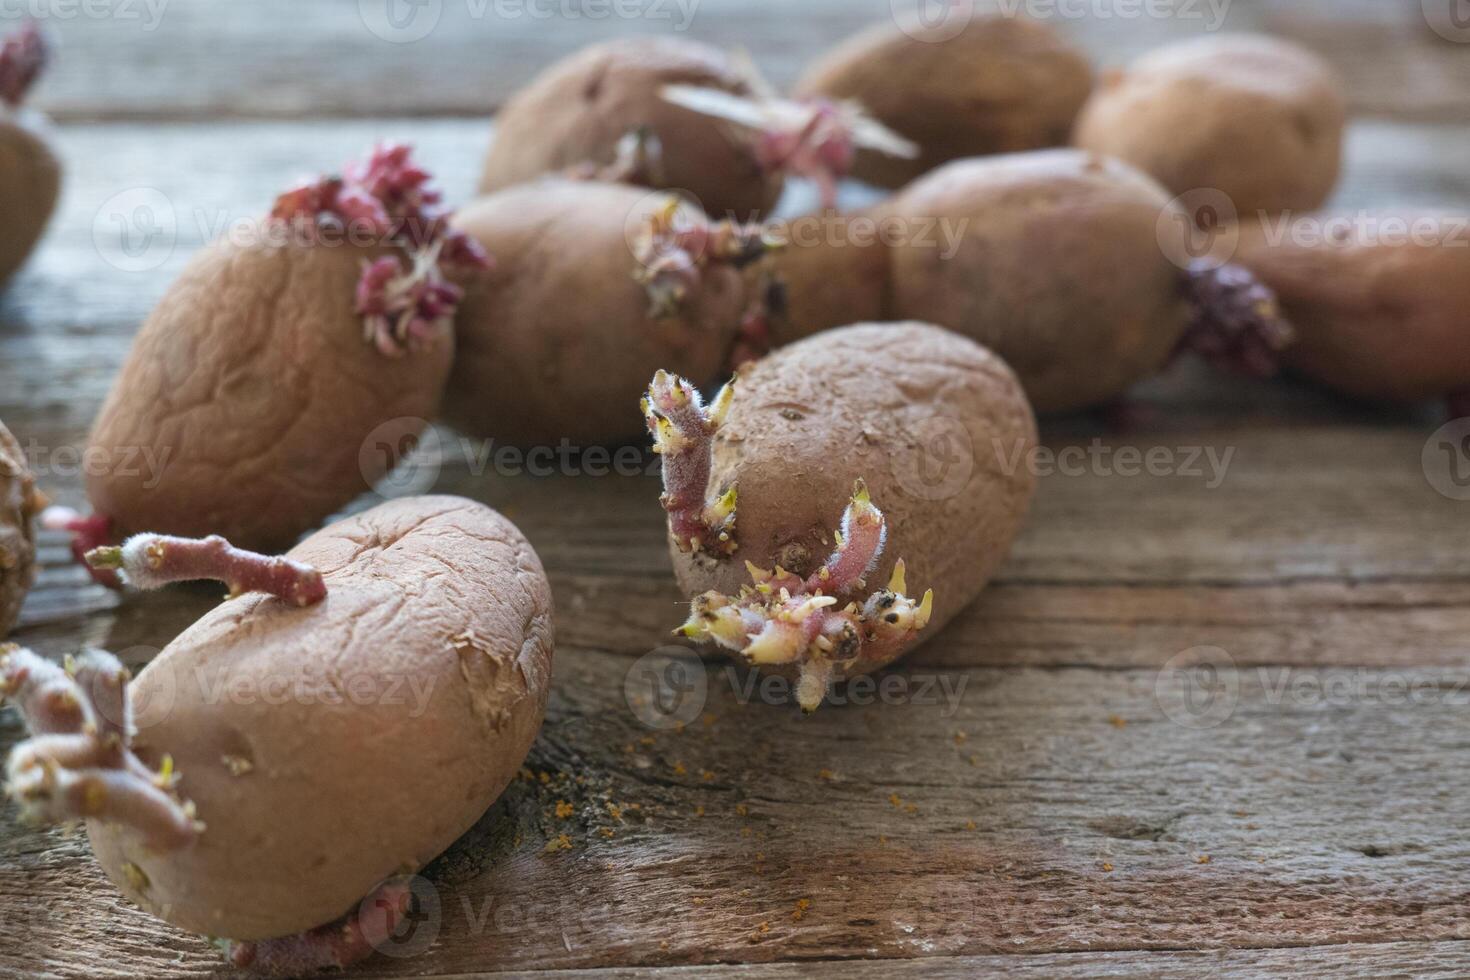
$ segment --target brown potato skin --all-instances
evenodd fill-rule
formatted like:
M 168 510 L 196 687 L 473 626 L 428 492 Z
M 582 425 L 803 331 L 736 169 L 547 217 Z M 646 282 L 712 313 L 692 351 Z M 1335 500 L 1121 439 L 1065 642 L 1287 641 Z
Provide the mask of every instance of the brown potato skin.
M 773 232 L 787 244 L 769 257 L 769 267 L 785 285 L 786 315 L 772 318 L 772 344 L 775 348 L 821 331 L 855 323 L 883 320 L 888 300 L 889 262 L 888 249 L 881 239 L 865 237 L 869 225 L 860 218 L 831 214 L 798 219 L 773 225 Z
M 958 253 L 945 260 L 943 248 L 909 243 L 893 247 L 888 318 L 924 320 L 951 328 L 993 350 L 1015 370 L 1037 412 L 1060 412 L 1103 404 L 1163 367 L 1190 321 L 1183 276 L 1188 217 L 1154 181 L 1123 164 L 1069 149 L 951 162 L 876 208 L 878 218 L 943 218 L 960 238 Z
M 34 521 L 42 502 L 21 445 L 6 427 L 0 422 L 0 638 L 4 637 L 15 625 L 25 598 L 34 581 L 36 570 L 35 532 Z
M 911 322 L 856 325 L 822 333 L 772 353 L 741 370 L 728 416 L 715 438 L 711 490 L 737 486 L 736 539 L 740 548 L 728 559 L 695 558 L 669 544 L 679 585 L 689 597 L 714 589 L 732 595 L 749 582 L 746 560 L 767 569 L 778 563 L 802 576 L 814 572 L 827 558 L 856 479 L 865 479 L 873 502 L 887 518 L 887 548 L 866 582 L 871 591 L 885 586 L 898 559 L 906 561 L 908 590 L 915 598 L 934 589 L 934 615 L 915 643 L 929 639 L 978 595 L 1005 557 L 1026 516 L 1036 480 L 1027 458 L 1037 439 L 1034 416 L 1015 376 L 1002 360 L 974 342 L 936 326 Z M 950 443 L 964 461 L 951 470 L 920 470 L 922 460 L 940 463 L 949 452 L 940 441 L 947 436 L 970 444 Z
M 1227 194 L 1241 219 L 1261 211 L 1310 210 L 1323 205 L 1336 183 L 1340 168 L 1345 111 L 1341 80 L 1326 62 L 1306 49 L 1277 38 L 1249 35 L 1216 35 L 1177 43 L 1151 52 L 1123 70 L 1105 78 L 1079 117 L 1074 142 L 1081 148 L 1127 161 L 1155 177 L 1174 195 L 1207 187 Z
M 191 536 L 222 534 L 240 547 L 277 552 L 372 486 L 404 444 L 360 453 L 366 439 L 381 423 L 409 418 L 398 438 L 416 434 L 436 412 L 454 355 L 450 330 L 424 350 L 390 359 L 363 338 L 361 320 L 354 311 L 354 291 L 363 263 L 383 250 L 352 245 L 234 244 L 221 239 L 196 254 L 144 324 L 94 426 L 89 448 L 104 465 L 88 466 L 87 489 L 95 510 L 113 518 L 118 534 L 152 531 Z M 144 465 L 134 447 L 146 447 L 161 466 Z
M 859 102 L 877 119 L 921 146 L 920 158 L 907 160 L 873 152 L 860 152 L 852 176 L 871 184 L 895 189 L 949 161 L 966 157 L 1030 150 L 1067 144 L 1075 118 L 1092 89 L 1092 69 L 1085 55 L 1044 24 L 1020 18 L 977 16 L 956 36 L 943 40 L 913 36 L 891 25 L 876 26 L 847 40 L 811 67 L 794 88 L 798 97 L 818 96 Z
M 722 51 L 705 45 L 667 38 L 643 37 L 597 43 L 551 66 L 505 104 L 496 117 L 494 138 L 484 166 L 480 192 L 492 192 L 588 162 L 612 163 L 619 139 L 640 126 L 653 130 L 662 145 L 663 182 L 659 187 L 686 190 L 713 216 L 749 220 L 772 210 L 784 186 L 780 174 L 763 174 L 755 156 L 753 140 L 730 124 L 665 102 L 659 94 L 663 86 L 675 83 L 717 88 L 738 95 L 751 95 L 751 87 Z
M 55 208 L 61 182 L 61 167 L 43 135 L 41 118 L 33 113 L 23 113 L 6 117 L 0 110 L 0 213 L 5 219 L 0 225 L 0 285 L 4 284 L 22 265 L 39 240 Z
M 1234 257 L 1274 290 L 1298 339 L 1284 354 L 1284 365 L 1323 384 L 1353 396 L 1380 401 L 1417 401 L 1470 389 L 1470 216 L 1406 212 L 1375 212 L 1368 216 L 1378 223 L 1392 219 L 1419 223 L 1440 243 L 1371 241 L 1352 235 L 1337 241 L 1317 241 L 1292 231 L 1300 223 L 1349 222 L 1365 215 L 1344 213 L 1301 216 L 1284 225 L 1275 220 L 1243 222 Z
M 655 212 L 668 195 L 620 185 L 554 179 L 508 189 L 472 203 L 455 214 L 453 224 L 476 238 L 497 259 L 494 271 L 468 290 L 456 318 L 458 351 L 445 399 L 445 417 L 469 435 L 521 446 L 557 445 L 563 438 L 578 446 L 627 443 L 647 436 L 638 402 L 655 370 L 666 367 L 703 386 L 722 377 L 744 309 L 745 288 L 739 273 L 728 268 L 706 267 L 700 288 L 689 295 L 681 316 L 664 320 L 651 319 L 646 289 L 632 278 L 638 264 L 629 241 L 644 217 Z
M 140 755 L 152 764 L 169 752 L 206 828 L 190 849 L 161 855 L 148 852 L 135 832 L 91 821 L 87 828 L 98 860 L 124 894 L 150 912 L 188 931 L 242 940 L 288 935 L 329 922 L 350 910 L 386 876 L 419 869 L 476 823 L 516 773 L 541 725 L 549 686 L 553 641 L 551 592 L 535 552 L 511 522 L 483 505 L 457 497 L 424 497 L 396 500 L 318 531 L 289 554 L 322 570 L 329 592 L 322 604 L 300 609 L 259 593 L 228 600 L 180 635 L 133 682 Z M 317 678 L 308 694 L 273 695 L 264 682 Z M 386 684 L 361 679 L 415 678 L 427 696 L 417 702 L 405 682 L 396 696 Z M 329 704 L 328 670 L 346 692 L 341 704 Z M 131 861 L 152 883 L 141 891 L 123 866 Z M 251 770 L 236 775 L 225 757 L 247 760 Z

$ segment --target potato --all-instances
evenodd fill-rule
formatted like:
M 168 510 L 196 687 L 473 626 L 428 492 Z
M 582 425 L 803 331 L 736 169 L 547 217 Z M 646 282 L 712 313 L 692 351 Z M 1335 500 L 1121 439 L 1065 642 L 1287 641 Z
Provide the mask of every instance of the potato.
M 906 31 L 887 25 L 875 27 L 849 39 L 814 65 L 795 86 L 795 95 L 857 101 L 879 121 L 921 146 L 921 155 L 913 161 L 871 152 L 860 152 L 851 175 L 874 185 L 896 188 L 953 159 L 1042 148 L 1067 144 L 1076 115 L 1092 88 L 1092 70 L 1084 54 L 1062 40 L 1051 28 L 1035 21 L 997 16 L 974 18 L 961 32 L 949 38 L 946 28 Z
M 1438 213 L 1378 211 L 1364 213 L 1320 214 L 1242 223 L 1234 258 L 1274 289 L 1298 340 L 1281 355 L 1286 366 L 1346 394 L 1374 400 L 1402 401 L 1438 398 L 1470 389 L 1470 216 Z
M 0 116 L 0 213 L 7 217 L 0 231 L 0 284 L 4 283 L 24 263 L 39 240 L 53 212 L 59 192 L 61 168 L 33 117 L 27 122 Z
M 756 160 L 754 138 L 724 122 L 666 102 L 659 92 L 665 85 L 682 84 L 716 88 L 746 97 L 754 90 L 740 68 L 716 48 L 669 38 L 644 37 L 614 40 L 589 47 L 551 66 L 505 104 L 496 118 L 494 139 L 485 164 L 480 190 L 487 193 L 586 163 L 608 164 L 615 158 L 619 141 L 640 127 L 653 133 L 661 147 L 662 179 L 654 186 L 688 192 L 713 216 L 747 220 L 770 211 L 780 196 L 783 181 L 779 173 L 764 173 Z
M 831 214 L 819 217 L 800 218 L 773 225 L 774 235 L 788 244 L 772 254 L 768 266 L 784 287 L 786 313 L 772 317 L 772 346 L 778 347 L 817 332 L 855 323 L 882 320 L 887 300 L 890 258 L 886 244 L 875 236 L 866 236 L 870 225 L 844 215 Z
M 1224 193 L 1242 218 L 1261 212 L 1317 209 L 1330 195 L 1339 174 L 1345 113 L 1341 80 L 1324 61 L 1308 50 L 1278 38 L 1248 35 L 1219 35 L 1192 39 L 1154 50 L 1124 70 L 1106 77 L 1085 107 L 1077 124 L 1074 143 L 1084 149 L 1124 160 L 1157 178 L 1174 196 L 1202 188 Z
M 403 146 L 384 146 L 345 188 L 330 178 L 287 192 L 255 235 L 217 240 L 194 257 L 145 322 L 92 430 L 87 485 L 91 503 L 120 536 L 149 530 L 189 536 L 218 533 L 246 548 L 278 552 L 361 493 L 392 467 L 439 406 L 453 357 L 452 316 L 457 289 L 440 276 L 452 261 L 465 264 L 471 245 L 446 229 L 443 217 L 430 208 L 360 220 L 360 211 L 385 210 L 403 195 L 389 184 L 405 180 L 413 194 L 435 203 Z M 404 221 L 432 239 L 420 254 L 439 254 L 439 262 L 410 261 L 409 241 L 393 228 Z
M 145 322 L 93 428 L 88 452 L 105 463 L 87 471 L 87 491 L 95 510 L 112 518 L 119 534 L 154 530 L 189 536 L 219 533 L 245 548 L 277 552 L 364 491 L 397 460 L 402 440 L 422 427 L 409 424 L 397 437 L 363 451 L 366 440 L 380 425 L 401 418 L 424 420 L 436 413 L 453 357 L 453 336 L 448 329 L 432 346 L 401 358 L 386 357 L 364 339 L 353 296 L 364 262 L 381 254 L 378 249 L 256 242 L 240 247 L 222 239 L 196 255 Z
M 0 286 L 21 266 L 39 240 L 57 203 L 62 168 L 50 147 L 46 120 L 39 113 L 21 108 L 29 89 L 46 65 L 48 48 L 34 24 L 29 24 L 7 37 L 0 47 L 0 213 L 5 219 L 0 228 Z
M 916 182 L 872 212 L 877 221 L 896 221 L 912 230 L 910 238 L 892 248 L 887 317 L 932 322 L 960 332 L 996 352 L 1016 371 L 1037 411 L 1056 412 L 1101 404 L 1119 395 L 1132 384 L 1160 370 L 1175 349 L 1191 320 L 1184 267 L 1188 218 L 1153 180 L 1125 165 L 1070 149 L 953 162 Z M 932 231 L 935 218 L 942 222 L 943 235 Z
M 650 390 L 651 424 L 663 457 L 675 573 L 684 593 L 696 598 L 686 633 L 741 651 L 755 663 L 801 674 L 798 696 L 805 708 L 815 708 L 828 681 L 876 671 L 934 634 L 975 598 L 1003 561 L 1027 511 L 1036 481 L 1028 460 L 1037 438 L 1033 414 L 1014 374 L 999 358 L 970 340 L 931 324 L 912 323 L 855 325 L 823 333 L 784 348 L 747 367 L 707 412 L 685 389 L 661 375 Z M 863 616 L 849 624 L 837 617 L 819 635 L 833 640 L 830 650 L 806 634 L 783 650 L 755 650 L 772 637 L 752 641 L 747 627 L 733 644 L 718 617 L 739 606 L 714 597 L 734 597 L 753 581 L 747 562 L 775 576 L 774 585 L 789 585 L 795 602 L 805 602 L 814 588 L 863 605 Z M 877 618 L 886 611 L 906 617 L 897 635 L 882 635 Z M 932 602 L 914 603 L 904 595 L 904 577 L 919 590 L 932 589 Z M 841 526 L 845 540 L 834 555 L 833 531 Z M 863 642 L 839 638 L 854 624 Z
M 553 636 L 551 592 L 535 552 L 510 521 L 478 503 L 448 496 L 396 500 L 318 531 L 288 554 L 322 571 L 327 599 L 304 609 L 257 593 L 226 600 L 174 640 L 140 673 L 129 689 L 138 729 L 133 748 L 148 767 L 158 769 L 166 753 L 183 776 L 177 791 L 193 803 L 204 826 L 191 846 L 170 850 L 151 849 L 140 829 L 98 819 L 87 821 L 93 850 L 107 874 L 132 902 L 185 930 L 242 941 L 284 936 L 325 924 L 354 909 L 385 878 L 422 867 L 478 821 L 516 773 L 542 722 L 550 677 Z
M 35 533 L 34 522 L 42 500 L 20 444 L 9 430 L 0 422 L 0 637 L 4 636 L 14 627 L 24 600 L 35 578 Z
M 555 179 L 508 189 L 470 204 L 455 216 L 454 223 L 499 259 L 493 273 L 466 292 L 457 320 L 458 352 L 445 400 L 446 417 L 464 432 L 522 446 L 555 445 L 564 438 L 579 446 L 625 442 L 637 438 L 643 425 L 635 409 L 637 398 L 653 371 L 667 365 L 704 385 L 721 376 L 736 337 L 746 299 L 740 272 L 716 262 L 706 265 L 672 317 L 651 316 L 649 291 L 633 277 L 641 268 L 634 245 L 642 227 L 673 198 L 621 185 Z M 705 220 L 691 207 L 683 210 L 697 225 Z

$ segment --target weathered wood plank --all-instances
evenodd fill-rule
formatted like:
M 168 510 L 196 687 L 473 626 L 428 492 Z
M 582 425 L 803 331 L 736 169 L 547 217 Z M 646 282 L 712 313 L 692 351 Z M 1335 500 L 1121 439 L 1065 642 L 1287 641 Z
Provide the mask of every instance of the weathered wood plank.
M 1460 976 L 1469 953 L 1460 941 L 1433 943 L 1346 944 L 1278 950 L 1141 951 L 999 956 L 929 957 L 906 961 L 869 962 L 846 960 L 687 968 L 655 968 L 598 972 L 609 980 L 680 980 L 687 976 L 711 977 L 720 980 L 753 980 L 823 976 L 830 970 L 858 979 L 919 976 L 940 980 L 966 980 L 979 976 L 1013 975 L 1058 978 L 1101 978 L 1149 976 L 1161 980 L 1226 975 L 1243 980 L 1270 980 L 1288 974 L 1302 978 L 1405 975 L 1443 980 Z M 569 971 L 549 971 L 540 975 L 545 980 L 573 980 L 586 974 Z M 467 974 L 442 980 L 469 980 Z
M 933 674 L 950 695 L 930 695 L 911 683 L 930 674 L 910 670 L 900 703 L 828 707 L 806 720 L 791 705 L 742 704 L 738 679 L 711 662 L 704 708 L 684 730 L 649 729 L 647 705 L 625 701 L 626 658 L 562 646 L 550 719 L 529 763 L 532 769 L 472 832 L 425 873 L 440 901 L 437 945 L 411 960 L 378 960 L 376 975 L 468 973 L 490 965 L 512 970 L 1131 949 L 1228 948 L 1464 937 L 1469 926 L 1461 867 L 1467 856 L 1463 717 L 1470 681 L 1465 669 L 1367 670 L 1360 688 L 1335 692 L 1322 669 L 1300 668 L 1285 685 L 1272 671 L 1240 670 L 1217 691 L 1234 709 L 1211 728 L 1209 712 L 1189 712 L 1176 682 L 1152 670 L 978 669 Z M 0 952 L 0 969 L 105 977 L 139 970 L 161 977 L 198 975 L 211 961 L 203 944 L 118 909 L 116 895 L 85 862 L 80 840 L 47 850 L 56 833 L 6 835 L 0 915 L 21 924 L 30 942 Z

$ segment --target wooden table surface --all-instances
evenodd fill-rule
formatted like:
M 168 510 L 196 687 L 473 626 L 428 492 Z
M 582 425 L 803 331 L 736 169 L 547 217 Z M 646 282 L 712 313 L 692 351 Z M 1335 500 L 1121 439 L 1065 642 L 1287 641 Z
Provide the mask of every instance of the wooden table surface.
M 1137 392 L 1147 418 L 1123 436 L 1086 417 L 1044 423 L 1049 448 L 1167 450 L 1173 476 L 1125 476 L 1100 463 L 1043 477 L 1033 517 L 998 579 L 972 608 L 893 673 L 897 703 L 829 706 L 806 719 L 792 706 L 743 703 L 742 674 L 667 647 L 681 611 L 663 542 L 656 477 L 482 473 L 445 429 L 437 488 L 485 500 L 517 520 L 539 550 L 555 584 L 559 641 L 549 717 L 522 780 L 424 876 L 439 899 L 436 943 L 413 957 L 378 956 L 353 975 L 450 977 L 495 970 L 557 977 L 597 968 L 620 976 L 975 975 L 1464 975 L 1470 972 L 1470 561 L 1470 505 L 1435 491 L 1425 443 L 1441 421 L 1431 407 L 1391 411 L 1354 405 L 1299 384 L 1231 381 L 1185 364 Z M 0 300 L 0 410 L 56 499 L 80 504 L 77 449 L 138 324 L 192 251 L 223 223 L 256 215 L 294 177 L 336 166 L 379 137 L 413 140 L 455 200 L 471 193 L 495 104 L 550 59 L 600 36 L 670 30 L 684 4 L 656 3 L 673 21 L 590 19 L 590 5 L 542 3 L 551 20 L 469 0 L 428 0 L 419 13 L 438 18 L 419 41 L 384 40 L 381 2 L 346 0 L 166 3 L 114 0 L 111 16 L 51 20 L 63 46 L 36 99 L 53 116 L 68 175 L 61 210 L 40 252 Z M 1344 72 L 1355 116 L 1339 205 L 1470 204 L 1470 46 L 1431 30 L 1418 2 L 1235 0 L 1225 26 L 1273 31 L 1317 47 Z M 213 948 L 128 906 L 91 862 L 85 836 L 18 826 L 9 807 L 0 816 L 0 976 L 197 977 L 221 969 Z M 44 538 L 45 568 L 15 639 L 53 656 L 100 644 L 138 666 L 215 600 L 186 589 L 124 600 L 87 585 L 55 536 Z M 778 83 L 829 42 L 888 14 L 890 0 L 703 0 L 687 36 L 750 48 Z M 1188 3 L 1196 17 L 1060 19 L 1103 65 L 1205 27 L 1210 4 Z M 687 726 L 671 726 L 646 698 L 646 682 L 664 656 L 708 687 Z M 0 751 L 22 735 L 9 712 L 0 716 Z M 1204 659 L 1214 675 L 1180 667 Z

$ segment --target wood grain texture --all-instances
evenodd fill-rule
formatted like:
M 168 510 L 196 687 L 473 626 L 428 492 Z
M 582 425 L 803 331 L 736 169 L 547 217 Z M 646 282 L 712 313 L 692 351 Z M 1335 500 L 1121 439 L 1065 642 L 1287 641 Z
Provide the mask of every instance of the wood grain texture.
M 791 704 L 765 704 L 744 673 L 669 646 L 679 616 L 648 459 L 629 463 L 627 475 L 531 474 L 481 464 L 483 446 L 438 429 L 437 489 L 483 499 L 516 520 L 540 551 L 554 583 L 561 641 L 549 720 L 521 782 L 425 875 L 440 899 L 437 943 L 415 958 L 378 957 L 353 976 L 469 976 L 497 970 L 638 977 L 967 976 L 998 971 L 1054 976 L 1463 975 L 1467 952 L 1465 708 L 1470 698 L 1470 508 L 1433 491 L 1420 458 L 1435 421 L 1429 410 L 1376 410 L 1291 382 L 1241 383 L 1185 364 L 1138 390 L 1143 420 L 1123 434 L 1088 416 L 1046 421 L 1044 445 L 1081 466 L 1044 475 L 1032 520 L 992 589 L 887 679 L 887 703 L 833 705 L 804 720 Z M 412 138 L 455 199 L 469 193 L 488 132 L 478 120 L 383 119 L 377 121 L 62 125 L 57 135 L 70 172 L 63 208 L 40 254 L 0 301 L 0 409 L 59 500 L 80 502 L 73 456 L 140 319 L 212 226 L 261 212 L 277 189 L 303 173 L 336 166 L 376 138 Z M 85 838 L 16 826 L 10 808 L 0 811 L 0 976 L 195 977 L 219 973 L 215 951 L 126 905 L 90 861 Z M 57 535 L 43 536 L 43 571 L 15 638 L 53 656 L 100 644 L 139 666 L 219 598 L 209 587 L 119 598 L 88 584 Z M 1463 127 L 1376 121 L 1354 127 L 1343 204 L 1470 202 Z M 655 709 L 646 666 L 675 663 L 707 691 L 681 730 Z M 172 215 L 174 234 L 128 256 L 119 233 L 146 231 L 136 207 Z M 1168 453 L 1171 476 L 1116 472 L 1120 448 Z M 0 715 L 0 752 L 21 736 L 9 712 Z

